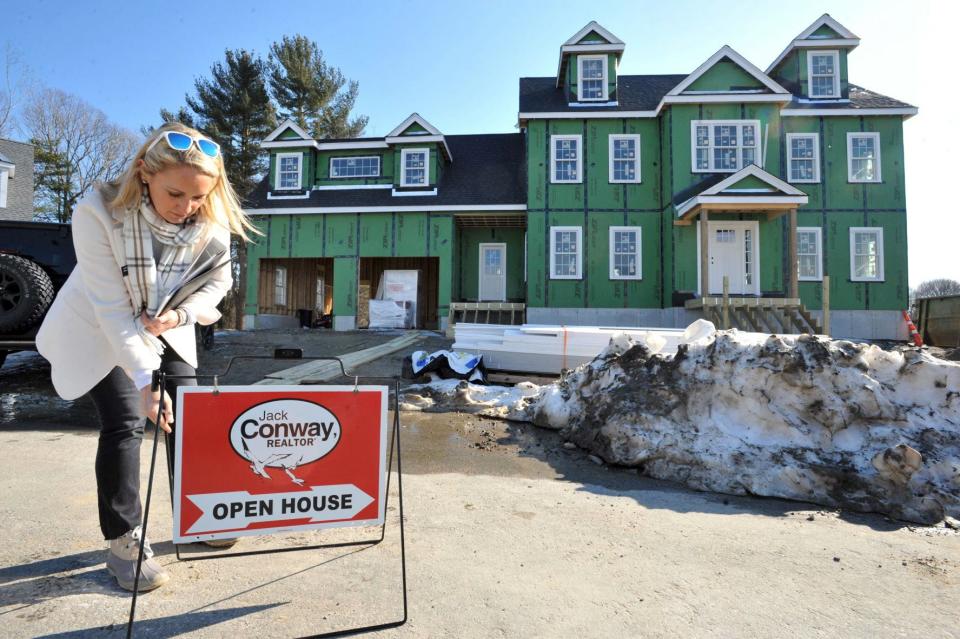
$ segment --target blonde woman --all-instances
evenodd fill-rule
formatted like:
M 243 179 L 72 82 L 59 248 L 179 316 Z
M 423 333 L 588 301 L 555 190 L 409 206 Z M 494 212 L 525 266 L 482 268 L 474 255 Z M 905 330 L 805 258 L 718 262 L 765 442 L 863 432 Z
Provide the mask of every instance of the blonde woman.
M 106 567 L 122 587 L 132 591 L 139 548 L 143 542 L 145 559 L 139 584 L 142 591 L 154 589 L 169 580 L 169 575 L 153 558 L 147 542 L 141 539 L 141 506 L 139 492 L 140 447 L 146 419 L 154 420 L 162 407 L 159 427 L 169 433 L 174 420 L 170 395 L 151 390 L 152 371 L 162 368 L 170 375 L 194 375 L 197 362 L 194 324 L 209 325 L 221 318 L 216 307 L 232 285 L 229 262 L 217 270 L 214 276 L 176 308 L 161 313 L 160 305 L 197 257 L 229 246 L 231 232 L 245 239 L 251 227 L 226 176 L 219 146 L 195 130 L 173 122 L 156 131 L 144 144 L 120 181 L 95 189 L 76 206 L 73 216 L 73 237 L 78 263 L 58 294 L 37 335 L 37 349 L 50 362 L 53 385 L 63 399 L 74 399 L 89 393 L 101 418 L 96 464 L 100 527 L 110 544 Z

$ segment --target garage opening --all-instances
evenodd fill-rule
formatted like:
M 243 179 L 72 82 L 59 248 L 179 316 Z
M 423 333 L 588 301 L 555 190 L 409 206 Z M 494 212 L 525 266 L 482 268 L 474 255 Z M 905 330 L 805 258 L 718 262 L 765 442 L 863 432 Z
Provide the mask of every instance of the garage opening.
M 402 258 L 398 257 L 382 258 L 360 258 L 359 275 L 358 310 L 358 328 L 369 328 L 369 299 L 376 298 L 378 288 L 385 270 L 419 270 L 416 306 L 416 327 L 434 330 L 439 329 L 438 308 L 438 290 L 439 257 L 418 257 Z
M 310 326 L 318 325 L 324 317 L 329 317 L 332 311 L 334 274 L 332 258 L 272 258 L 260 260 L 258 303 L 260 315 L 274 315 L 295 317 L 302 325 L 308 322 Z

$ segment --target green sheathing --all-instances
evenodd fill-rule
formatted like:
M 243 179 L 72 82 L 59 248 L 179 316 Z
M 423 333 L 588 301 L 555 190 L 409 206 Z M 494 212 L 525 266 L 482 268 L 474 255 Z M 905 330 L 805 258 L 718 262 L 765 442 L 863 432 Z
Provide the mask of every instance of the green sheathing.
M 808 37 L 809 39 L 824 38 L 836 39 L 843 37 L 830 27 L 825 24 L 819 27 Z
M 530 121 L 527 132 L 528 190 L 528 209 L 527 304 L 534 307 L 656 308 L 662 305 L 662 250 L 661 183 L 659 178 L 660 150 L 657 119 L 619 119 Z M 582 280 L 554 280 L 549 278 L 549 228 L 555 226 L 580 226 L 583 230 Z M 641 226 L 641 258 L 642 280 L 610 280 L 609 275 L 609 230 L 611 226 Z M 579 134 L 584 141 L 583 182 L 579 184 L 550 184 L 550 135 Z M 609 135 L 624 133 L 641 135 L 640 170 L 642 182 L 638 184 L 610 184 L 609 179 Z
M 459 297 L 465 300 L 477 300 L 479 295 L 479 244 L 484 243 L 506 243 L 506 301 L 525 301 L 525 286 L 523 269 L 524 255 L 524 228 L 462 228 L 458 233 L 457 250 L 459 257 L 459 268 L 454 285 L 459 292 Z
M 795 185 L 809 195 L 809 202 L 799 213 L 797 226 L 815 226 L 822 228 L 823 244 L 823 272 L 831 277 L 831 307 L 840 310 L 900 310 L 906 307 L 908 290 L 906 231 L 906 206 L 904 181 L 902 120 L 895 116 L 874 116 L 870 117 L 838 117 L 784 118 L 784 133 L 805 132 L 818 133 L 820 137 L 821 183 Z M 850 281 L 849 229 L 856 226 L 883 227 L 884 281 L 867 283 Z M 847 132 L 879 132 L 882 183 L 859 184 L 847 182 Z M 800 282 L 801 300 L 810 308 L 821 309 L 821 282 Z
M 437 185 L 440 174 L 442 158 L 441 152 L 437 143 L 412 143 L 397 144 L 393 146 L 393 150 L 394 162 L 396 167 L 393 178 L 393 183 L 396 188 L 400 188 L 400 182 L 402 173 L 401 168 L 401 151 L 405 148 L 416 148 L 420 149 L 425 148 L 429 149 L 429 164 L 428 186 L 433 187 Z
M 749 175 L 738 181 L 727 188 L 726 191 L 734 191 L 738 189 L 757 189 L 776 190 L 775 187 L 755 176 Z
M 697 276 L 698 252 L 696 237 L 696 226 L 673 226 L 677 210 L 670 204 L 674 195 L 699 182 L 707 175 L 693 172 L 691 150 L 691 121 L 698 120 L 731 119 L 759 120 L 761 140 L 767 136 L 767 146 L 763 168 L 772 174 L 781 176 L 781 119 L 777 104 L 753 103 L 735 103 L 731 104 L 696 104 L 670 105 L 661 117 L 664 172 L 664 209 L 662 218 L 667 237 L 665 241 L 665 264 L 673 273 L 668 273 L 664 287 L 664 298 L 670 306 L 673 291 L 694 292 L 698 286 Z M 768 222 L 765 215 L 743 214 L 724 216 L 713 214 L 710 219 L 759 220 L 760 284 L 762 293 L 782 293 L 784 289 L 783 278 L 783 256 L 785 216 Z
M 276 138 L 282 140 L 298 139 L 302 139 L 301 136 L 291 129 L 287 128 Z
M 317 152 L 315 183 L 318 186 L 349 185 L 384 184 L 394 184 L 395 158 L 393 152 L 381 149 L 358 149 L 356 150 L 328 151 Z M 379 156 L 381 164 L 379 177 L 363 178 L 330 178 L 330 172 L 331 157 L 369 157 L 371 156 Z
M 578 61 L 579 55 L 570 55 L 567 65 L 567 74 L 566 84 L 568 101 L 578 101 L 578 77 L 579 65 Z M 607 54 L 607 77 L 608 81 L 607 90 L 607 96 L 608 100 L 612 100 L 616 99 L 617 76 L 618 70 L 618 63 L 616 54 Z M 583 54 L 586 55 L 599 55 L 597 54 Z
M 277 154 L 302 153 L 302 181 L 301 188 L 306 189 L 312 188 L 311 177 L 314 173 L 316 164 L 315 153 L 313 149 L 308 147 L 293 148 L 276 150 L 271 152 L 269 160 L 269 183 L 271 190 L 276 189 L 276 178 Z
M 592 30 L 582 38 L 577 44 L 607 44 L 610 42 L 604 38 L 594 30 Z
M 410 213 L 364 213 L 350 214 L 273 215 L 258 218 L 258 226 L 265 234 L 248 251 L 248 268 L 251 275 L 247 288 L 247 314 L 256 313 L 259 260 L 263 258 L 334 258 L 334 277 L 333 314 L 341 316 L 356 315 L 356 298 L 359 257 L 439 257 L 439 277 L 438 304 L 441 317 L 448 312 L 452 293 L 454 238 L 453 218 L 450 214 Z
M 723 58 L 707 70 L 684 91 L 727 91 L 734 90 L 766 88 L 762 83 L 746 71 L 739 65 L 727 58 Z
M 430 132 L 417 122 L 413 122 L 399 134 L 401 135 L 422 134 L 428 134 Z
M 811 49 L 794 49 L 779 64 L 770 75 L 777 81 L 799 96 L 809 97 L 809 93 L 807 56 Z M 838 50 L 840 77 L 840 98 L 849 99 L 848 64 L 848 48 L 830 49 Z

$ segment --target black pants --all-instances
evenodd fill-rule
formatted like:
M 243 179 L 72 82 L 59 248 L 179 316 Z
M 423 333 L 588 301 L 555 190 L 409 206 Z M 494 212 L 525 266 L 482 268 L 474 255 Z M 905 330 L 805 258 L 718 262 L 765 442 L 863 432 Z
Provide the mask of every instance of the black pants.
M 140 498 L 140 449 L 146 420 L 139 415 L 140 393 L 122 368 L 116 367 L 89 392 L 99 414 L 101 425 L 96 461 L 96 472 L 100 526 L 105 539 L 115 539 L 140 525 L 142 513 Z M 183 360 L 171 347 L 167 346 L 162 357 L 161 368 L 169 375 L 193 376 L 196 370 Z M 177 385 L 196 385 L 194 379 L 167 379 L 167 392 L 175 401 Z

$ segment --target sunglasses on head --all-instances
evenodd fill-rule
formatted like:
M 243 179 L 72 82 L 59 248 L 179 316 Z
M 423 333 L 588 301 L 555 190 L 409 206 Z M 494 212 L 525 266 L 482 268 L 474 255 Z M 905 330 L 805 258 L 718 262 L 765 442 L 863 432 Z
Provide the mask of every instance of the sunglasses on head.
M 170 148 L 179 151 L 188 151 L 194 144 L 203 153 L 212 158 L 218 157 L 220 153 L 220 146 L 211 140 L 203 137 L 199 137 L 195 138 L 185 133 L 174 131 L 166 131 L 152 142 L 145 151 L 145 155 L 149 153 L 161 140 L 165 140 Z

